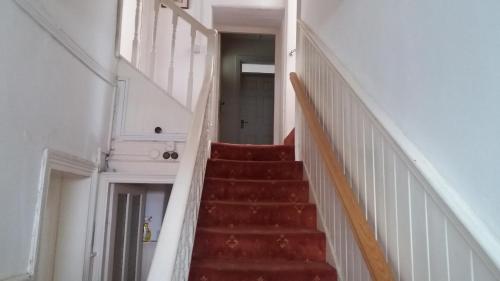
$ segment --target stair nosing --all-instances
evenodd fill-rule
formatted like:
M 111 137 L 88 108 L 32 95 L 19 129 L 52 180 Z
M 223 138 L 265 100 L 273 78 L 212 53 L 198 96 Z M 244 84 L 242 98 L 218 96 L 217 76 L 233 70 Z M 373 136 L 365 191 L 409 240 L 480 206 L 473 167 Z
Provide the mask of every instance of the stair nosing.
M 201 200 L 202 203 L 216 204 L 237 205 L 253 206 L 256 205 L 274 207 L 274 206 L 279 207 L 288 207 L 288 206 L 292 207 L 298 205 L 304 205 L 312 207 L 316 207 L 317 206 L 313 203 L 307 202 L 295 202 L 273 201 L 259 201 L 253 202 L 249 201 L 227 200 Z
M 262 183 L 274 183 L 272 182 L 281 183 L 301 183 L 308 184 L 307 180 L 286 179 L 245 179 L 237 178 L 217 177 L 212 177 L 209 176 L 205 177 L 205 180 L 223 181 L 232 182 L 241 182 Z
M 206 161 L 211 162 L 220 162 L 244 164 L 253 163 L 261 165 L 264 164 L 302 164 L 303 162 L 304 161 L 290 160 L 283 161 L 279 160 L 235 160 L 231 159 L 215 158 L 210 158 Z
M 217 146 L 224 146 L 242 148 L 253 148 L 257 149 L 266 148 L 277 148 L 275 147 L 282 148 L 294 148 L 294 145 L 290 145 L 280 144 L 276 145 L 272 144 L 239 144 L 227 143 L 219 142 L 215 142 L 210 145 Z
M 231 234 L 242 235 L 253 235 L 257 234 L 264 235 L 276 235 L 285 234 L 289 235 L 291 234 L 320 235 L 324 236 L 325 233 L 314 228 L 298 227 L 277 227 L 270 225 L 261 225 L 257 227 L 254 226 L 250 227 L 235 227 L 209 226 L 197 226 L 196 232 L 215 233 Z
M 313 261 L 303 262 L 305 261 L 272 259 L 273 258 L 259 260 L 258 262 L 251 260 L 242 259 L 206 258 L 193 258 L 192 263 L 194 266 L 202 268 L 215 268 L 221 270 L 240 270 L 263 271 L 268 271 L 291 270 L 285 268 L 290 266 L 294 267 L 299 266 L 304 267 L 304 269 L 316 267 L 328 271 L 336 272 L 336 268 L 326 262 Z M 301 268 L 297 268 L 297 270 L 304 270 Z M 270 268 L 273 266 L 278 266 L 275 268 Z

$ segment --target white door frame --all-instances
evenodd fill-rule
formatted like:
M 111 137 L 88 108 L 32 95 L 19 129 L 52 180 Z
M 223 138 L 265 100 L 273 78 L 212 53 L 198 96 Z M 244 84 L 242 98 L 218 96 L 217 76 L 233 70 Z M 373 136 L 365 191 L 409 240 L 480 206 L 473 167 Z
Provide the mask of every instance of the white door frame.
M 99 158 L 94 162 L 63 152 L 50 149 L 45 149 L 43 153 L 37 200 L 36 207 L 31 245 L 30 257 L 28 267 L 28 275 L 35 280 L 37 279 L 39 260 L 41 236 L 41 228 L 43 224 L 43 215 L 47 199 L 48 190 L 50 185 L 50 177 L 52 172 L 55 171 L 81 176 L 86 178 L 90 178 L 90 197 L 87 223 L 87 227 L 84 262 L 83 275 L 81 280 L 86 281 L 90 281 L 93 253 L 91 252 L 93 241 L 93 228 L 95 221 L 95 208 L 91 208 L 96 205 L 98 169 Z
M 108 211 L 111 206 L 110 202 L 111 190 L 112 185 L 121 183 L 130 184 L 173 184 L 175 180 L 175 176 L 165 175 L 143 175 L 135 174 L 113 173 L 101 173 L 99 177 L 96 211 L 96 216 L 94 237 L 93 252 L 95 255 L 92 271 L 92 280 L 100 280 L 104 281 L 104 273 L 106 260 L 107 234 L 111 225 L 107 215 Z
M 274 54 L 275 72 L 274 117 L 274 127 L 273 134 L 274 144 L 281 144 L 283 140 L 283 114 L 282 110 L 283 108 L 283 95 L 285 94 L 283 88 L 283 79 L 286 79 L 283 74 L 283 63 L 282 59 L 283 43 L 282 33 L 281 29 L 258 27 L 248 27 L 225 25 L 218 25 L 213 27 L 221 33 L 236 33 L 259 34 L 269 34 L 275 36 L 275 56 Z M 222 47 L 219 43 L 219 49 Z

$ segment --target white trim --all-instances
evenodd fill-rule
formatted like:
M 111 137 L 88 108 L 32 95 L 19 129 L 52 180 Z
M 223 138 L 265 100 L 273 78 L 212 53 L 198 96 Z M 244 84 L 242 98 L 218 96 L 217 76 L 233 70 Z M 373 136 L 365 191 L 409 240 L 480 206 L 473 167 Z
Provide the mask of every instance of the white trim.
M 283 49 L 286 53 L 286 42 L 284 42 L 283 37 L 282 28 L 279 29 L 275 35 L 275 66 L 276 70 L 275 75 L 275 82 L 274 89 L 275 93 L 274 100 L 274 110 L 273 139 L 273 143 L 277 145 L 282 144 L 283 140 L 283 134 L 282 130 L 283 124 L 283 118 L 284 96 L 286 93 L 283 87 L 283 83 L 284 79 L 288 79 L 284 73 L 284 69 L 285 63 L 282 59 L 282 55 Z
M 214 25 L 214 28 L 220 32 L 218 33 L 236 33 L 257 34 L 263 34 L 276 35 L 280 33 L 280 28 L 260 27 L 243 26 L 233 25 Z
M 113 141 L 118 142 L 132 141 L 147 142 L 186 142 L 187 138 L 187 133 L 163 133 L 161 134 L 154 134 L 132 135 L 118 135 L 120 136 L 114 138 Z
M 480 256 L 491 271 L 495 273 L 496 278 L 500 278 L 500 243 L 488 228 L 456 191 L 439 173 L 435 168 L 418 149 L 404 134 L 399 128 L 363 89 L 350 73 L 348 70 L 323 42 L 318 35 L 303 22 L 298 20 L 299 27 L 304 31 L 304 35 L 308 37 L 311 41 L 330 61 L 335 67 L 347 84 L 351 86 L 361 102 L 371 114 L 371 118 L 377 123 L 383 131 L 393 143 L 393 147 L 398 149 L 397 153 L 416 177 L 424 183 L 423 187 L 435 201 L 439 207 L 459 231 L 468 243 Z
M 25 281 L 34 280 L 31 277 L 31 275 L 27 273 L 23 274 L 21 274 L 9 277 L 2 279 L 0 279 L 0 281 Z
M 94 265 L 91 274 L 91 280 L 103 280 L 106 259 L 104 258 L 106 254 L 108 228 L 110 223 L 107 216 L 108 210 L 110 206 L 109 197 L 111 193 L 110 190 L 110 186 L 116 183 L 139 184 L 173 184 L 175 180 L 175 176 L 167 175 L 150 175 L 121 173 L 101 173 L 99 179 L 98 197 L 96 205 L 96 214 L 98 214 L 95 224 L 94 241 L 92 252 L 95 256 Z
M 113 72 L 107 70 L 100 64 L 77 43 L 49 16 L 40 3 L 30 0 L 12 0 L 41 27 L 46 31 L 58 42 L 65 48 L 78 60 L 94 73 L 111 86 L 115 86 L 116 76 Z
M 28 267 L 28 275 L 32 278 L 36 280 L 41 234 L 41 228 L 44 208 L 46 200 L 48 187 L 50 183 L 50 175 L 53 170 L 90 178 L 91 182 L 90 191 L 90 206 L 94 206 L 97 193 L 96 182 L 98 170 L 98 166 L 97 162 L 92 162 L 64 152 L 57 151 L 50 149 L 45 149 L 42 158 L 42 162 L 40 175 L 38 192 L 33 231 L 31 244 L 30 257 Z M 87 231 L 84 263 L 84 274 L 81 279 L 85 281 L 90 280 L 88 274 L 91 267 L 90 260 L 92 256 L 90 252 L 92 240 L 92 235 L 95 216 L 94 208 L 89 208 L 87 227 Z

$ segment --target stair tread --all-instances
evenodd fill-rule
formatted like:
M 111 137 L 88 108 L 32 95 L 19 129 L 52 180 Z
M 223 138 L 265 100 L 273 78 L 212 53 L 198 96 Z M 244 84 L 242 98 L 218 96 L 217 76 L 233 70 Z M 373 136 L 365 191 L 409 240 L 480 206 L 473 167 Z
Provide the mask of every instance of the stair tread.
M 247 164 L 259 166 L 264 165 L 275 165 L 280 166 L 286 164 L 297 164 L 302 163 L 302 161 L 290 160 L 283 161 L 265 160 L 261 161 L 247 160 L 242 160 L 222 159 L 209 159 L 206 161 L 216 163 L 225 163 L 232 164 L 230 163 L 239 164 Z
M 220 259 L 212 258 L 208 259 L 202 258 L 198 258 L 192 260 L 192 266 L 197 267 L 201 267 L 220 270 L 245 271 L 305 271 L 303 270 L 336 271 L 333 267 L 327 263 L 323 262 L 317 262 L 309 261 L 311 262 L 297 261 L 287 261 L 270 259 L 254 260 L 256 259 L 248 260 Z
M 256 201 L 258 202 L 244 201 L 222 200 L 202 200 L 202 203 L 211 204 L 232 205 L 251 206 L 274 207 L 307 206 L 314 206 L 316 205 L 311 203 L 305 202 L 293 202 L 271 201 Z
M 211 226 L 199 226 L 196 231 L 203 232 L 213 233 L 230 234 L 260 234 L 265 235 L 288 234 L 306 234 L 317 235 L 324 233 L 315 229 L 300 227 L 287 227 L 265 226 L 242 226 L 231 228 L 233 227 Z
M 214 177 L 210 177 L 206 176 L 205 180 L 216 181 L 228 182 L 247 183 L 255 183 L 259 184 L 272 183 L 300 183 L 307 184 L 309 183 L 305 180 L 287 179 L 244 179 L 232 178 Z M 297 161 L 288 161 L 291 162 L 299 162 Z M 278 162 L 284 162 L 282 161 L 275 161 Z
M 242 160 L 263 161 L 267 160 L 280 161 L 295 160 L 295 151 L 294 146 L 286 145 L 261 145 L 239 144 L 216 143 L 211 146 L 210 158 L 215 159 L 225 159 Z
M 290 149 L 294 148 L 294 145 L 284 145 L 264 144 L 238 144 L 230 143 L 218 142 L 215 142 L 211 143 L 212 148 L 213 147 L 220 147 L 237 148 L 246 149 L 250 148 L 261 149 L 273 149 L 286 148 L 290 148 Z
M 303 163 L 300 161 L 246 161 L 236 160 L 214 159 L 209 159 L 207 163 L 206 176 L 211 177 L 220 177 L 244 179 L 286 179 L 303 180 Z

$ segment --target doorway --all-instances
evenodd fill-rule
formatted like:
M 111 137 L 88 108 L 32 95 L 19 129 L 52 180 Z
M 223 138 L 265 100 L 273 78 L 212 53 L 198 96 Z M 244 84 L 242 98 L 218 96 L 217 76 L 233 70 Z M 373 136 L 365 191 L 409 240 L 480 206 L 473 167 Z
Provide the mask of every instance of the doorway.
M 92 191 L 91 188 L 91 178 L 57 170 L 51 170 L 49 173 L 49 181 L 46 190 L 46 198 L 43 206 L 39 253 L 37 271 L 37 280 L 44 281 L 85 280 L 87 260 L 86 255 L 89 235 L 88 234 L 88 224 L 92 217 L 90 211 Z
M 139 184 L 115 183 L 110 186 L 109 208 L 107 216 L 110 223 L 110 229 L 108 233 L 108 247 L 106 251 L 106 272 L 104 280 L 113 281 L 146 281 L 153 257 L 172 186 L 171 184 Z
M 275 82 L 274 66 L 275 62 L 275 35 L 227 33 L 222 33 L 221 38 L 221 52 L 220 111 L 219 138 L 222 142 L 246 144 L 272 144 L 274 136 L 274 116 Z

